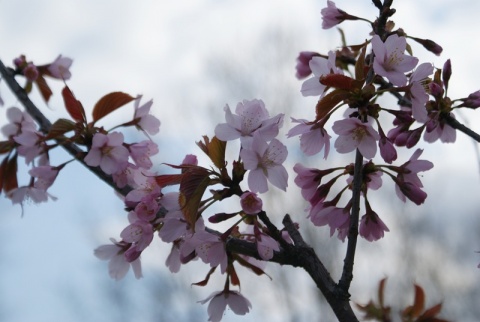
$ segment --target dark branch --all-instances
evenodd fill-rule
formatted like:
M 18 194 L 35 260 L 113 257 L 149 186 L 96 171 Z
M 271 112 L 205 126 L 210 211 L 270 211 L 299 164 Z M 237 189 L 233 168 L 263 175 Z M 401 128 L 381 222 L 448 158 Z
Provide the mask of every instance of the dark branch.
M 43 114 L 30 99 L 25 91 L 18 83 L 14 77 L 14 72 L 11 68 L 6 68 L 2 61 L 0 59 L 0 72 L 10 89 L 37 123 L 41 132 L 47 134 L 51 128 L 52 124 Z M 81 163 L 103 181 L 119 193 L 125 196 L 132 188 L 130 187 L 118 188 L 110 175 L 105 174 L 99 167 L 92 167 L 86 164 L 80 156 L 85 152 L 75 144 L 70 142 L 65 138 L 65 140 L 57 141 L 71 156 Z

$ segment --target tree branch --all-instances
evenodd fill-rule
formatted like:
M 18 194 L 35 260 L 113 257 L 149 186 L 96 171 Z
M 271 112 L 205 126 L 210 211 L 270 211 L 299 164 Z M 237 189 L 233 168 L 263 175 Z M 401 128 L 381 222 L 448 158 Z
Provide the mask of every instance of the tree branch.
M 348 236 L 348 242 L 346 254 L 344 260 L 344 265 L 342 275 L 339 284 L 339 289 L 347 295 L 353 276 L 353 270 L 358 234 L 358 228 L 360 205 L 361 188 L 363 179 L 363 157 L 357 148 L 356 152 L 356 156 L 354 168 L 353 188 L 352 197 L 352 207 L 350 217 L 350 224 Z
M 29 113 L 39 126 L 40 131 L 46 134 L 50 131 L 52 124 L 29 98 L 28 95 L 15 79 L 14 71 L 11 69 L 6 67 L 0 59 L 0 72 L 10 89 L 22 104 L 27 112 Z M 85 152 L 75 144 L 70 142 L 65 137 L 65 140 L 58 140 L 57 142 L 74 158 L 82 164 L 108 185 L 121 194 L 125 196 L 132 188 L 128 186 L 122 188 L 118 188 L 110 175 L 105 174 L 99 167 L 92 167 L 86 164 L 80 156 Z

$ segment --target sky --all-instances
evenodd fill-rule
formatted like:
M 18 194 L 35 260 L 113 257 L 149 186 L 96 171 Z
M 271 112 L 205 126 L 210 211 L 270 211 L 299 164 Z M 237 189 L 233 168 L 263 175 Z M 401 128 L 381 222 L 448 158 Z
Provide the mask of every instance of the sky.
M 299 51 L 312 50 L 325 53 L 339 44 L 338 31 L 321 29 L 320 11 L 327 1 L 258 0 L 232 1 L 193 0 L 181 1 L 72 0 L 54 1 L 0 0 L 0 58 L 7 65 L 21 53 L 38 64 L 50 63 L 60 54 L 73 58 L 72 77 L 67 84 L 88 109 L 101 97 L 111 91 L 122 91 L 154 100 L 153 112 L 162 122 L 160 134 L 153 138 L 161 147 L 157 162 L 179 163 L 187 153 L 200 153 L 195 144 L 203 135 L 213 135 L 214 125 L 224 121 L 223 107 L 228 104 L 232 107 L 243 99 L 263 98 L 272 114 L 281 112 L 281 107 L 289 108 L 289 116 L 310 117 L 316 98 L 302 98 L 299 90 L 302 83 L 294 78 L 295 59 Z M 145 311 L 139 299 L 146 296 L 154 303 L 156 298 L 152 293 L 145 294 L 145 283 L 153 283 L 151 278 L 170 276 L 163 266 L 167 250 L 166 246 L 156 245 L 144 257 L 147 278 L 136 282 L 131 273 L 121 283 L 109 280 L 106 263 L 93 257 L 93 249 L 119 234 L 127 222 L 122 203 L 107 187 L 79 165 L 68 165 L 50 190 L 59 200 L 39 205 L 25 205 L 24 212 L 5 198 L 0 198 L 0 253 L 3 259 L 0 265 L 0 320 L 33 321 L 118 321 L 114 308 L 125 301 L 131 308 L 130 316 L 136 316 L 138 321 L 154 321 L 156 316 Z M 408 244 L 395 230 L 396 225 L 418 224 L 418 231 L 410 231 L 413 237 L 425 224 L 434 227 L 434 235 L 421 242 L 427 251 L 419 255 L 426 262 L 442 262 L 451 279 L 442 279 L 458 290 L 478 281 L 476 266 L 480 260 L 474 251 L 480 250 L 479 226 L 469 225 L 471 218 L 478 215 L 480 179 L 477 153 L 471 141 L 459 132 L 456 145 L 422 144 L 425 159 L 440 160 L 423 178 L 429 196 L 424 206 L 404 205 L 379 196 L 377 202 L 391 231 L 379 244 L 360 243 L 361 250 L 372 255 L 357 258 L 356 277 L 352 293 L 365 302 L 382 276 L 394 274 L 396 265 L 371 265 Z M 472 0 L 457 1 L 437 0 L 434 7 L 428 0 L 404 0 L 394 2 L 397 10 L 394 20 L 409 35 L 433 39 L 442 45 L 444 53 L 438 58 L 412 43 L 414 54 L 440 68 L 448 57 L 452 59 L 453 73 L 448 94 L 452 97 L 464 97 L 479 89 L 476 33 L 480 28 L 476 13 L 480 12 L 480 3 Z M 185 299 L 180 292 L 165 306 L 174 312 L 174 317 L 189 320 L 192 314 L 202 321 L 206 320 L 206 308 L 194 303 L 218 289 L 195 290 L 193 299 Z M 52 82 L 55 94 L 50 104 L 45 106 L 35 91 L 32 96 L 50 120 L 67 116 L 59 93 L 64 84 Z M 337 6 L 354 15 L 375 19 L 376 11 L 369 1 L 335 0 Z M 368 25 L 346 21 L 342 26 L 350 43 L 362 43 L 368 35 Z M 191 291 L 190 284 L 204 277 L 193 269 L 179 274 L 178 281 L 168 287 Z M 260 299 L 253 312 L 241 319 L 227 312 L 226 321 L 252 321 L 266 313 L 257 307 L 270 303 Z M 0 111 L 0 126 L 5 122 L 4 112 L 7 107 L 19 104 L 9 94 L 4 82 L 0 82 L 0 93 L 6 104 Z M 479 112 L 467 111 L 456 116 L 480 133 Z M 132 115 L 133 106 L 121 113 L 116 113 L 105 123 L 109 126 Z M 449 254 L 438 253 L 437 239 L 450 245 Z M 182 301 L 191 301 L 194 305 L 186 314 L 182 309 Z M 303 205 L 287 208 L 302 217 Z M 65 160 L 66 155 L 59 151 L 51 158 L 56 161 Z M 280 321 L 282 309 L 278 308 L 278 315 L 269 312 L 271 319 Z M 432 294 L 433 299 L 442 300 L 449 294 Z M 244 293 L 253 297 L 256 291 L 245 287 Z M 261 279 L 258 285 L 268 287 L 270 281 Z M 409 151 L 400 156 L 406 161 L 410 155 Z M 390 209 L 393 202 L 401 215 Z M 451 256 L 458 256 L 462 261 L 450 261 Z M 291 176 L 289 186 L 297 193 Z M 319 162 L 318 158 L 305 161 L 312 164 Z M 293 166 L 295 153 L 288 160 Z M 374 274 L 375 279 L 362 278 Z M 313 308 L 301 307 L 307 312 Z

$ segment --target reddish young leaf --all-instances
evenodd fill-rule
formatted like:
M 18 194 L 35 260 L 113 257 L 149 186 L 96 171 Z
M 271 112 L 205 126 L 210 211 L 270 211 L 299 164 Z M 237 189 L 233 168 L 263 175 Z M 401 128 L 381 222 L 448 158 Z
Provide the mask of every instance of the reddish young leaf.
M 37 85 L 42 96 L 46 103 L 47 101 L 47 104 L 49 100 L 53 93 L 52 91 L 46 82 L 42 75 L 39 75 L 36 80 L 35 82 Z
M 199 147 L 201 148 L 204 153 L 208 155 L 211 160 L 218 169 L 224 169 L 226 164 L 225 159 L 226 142 L 220 140 L 214 136 L 210 142 L 209 138 L 207 136 L 203 136 L 204 142 L 196 142 Z
M 175 174 L 171 175 L 160 175 L 155 177 L 155 179 L 158 185 L 162 187 L 164 187 L 172 185 L 180 184 L 183 174 Z
M 196 283 L 192 283 L 192 285 L 200 286 L 204 286 L 207 285 L 208 282 L 210 277 L 217 267 L 218 266 L 215 266 L 210 269 L 205 279 L 201 281 Z
M 268 276 L 271 280 L 273 279 L 260 268 L 252 264 L 243 258 L 239 256 L 235 256 L 235 260 L 241 265 L 250 269 L 258 276 L 264 275 Z
M 18 188 L 17 173 L 17 157 L 16 155 L 9 160 L 4 160 L 5 165 L 4 167 L 2 162 L 2 165 L 3 169 L 2 173 L 3 179 L 3 189 L 6 193 L 14 189 Z
M 428 309 L 422 314 L 421 318 L 425 319 L 432 318 L 439 314 L 442 308 L 442 303 L 440 303 Z
M 65 104 L 67 110 L 70 115 L 75 121 L 80 122 L 86 122 L 85 112 L 83 107 L 80 101 L 77 100 L 72 92 L 67 85 L 66 85 L 62 91 L 62 94 Z
M 379 282 L 378 295 L 379 303 L 382 308 L 384 307 L 384 290 L 386 282 L 386 278 L 384 278 Z
M 112 92 L 102 97 L 95 105 L 92 114 L 93 118 L 93 122 L 95 122 L 114 111 L 124 105 L 134 100 L 135 98 L 125 93 L 121 92 Z
M 5 157 L 0 165 L 0 194 L 1 194 L 3 187 L 4 177 L 6 165 L 8 159 L 9 158 Z
M 343 90 L 339 89 L 336 89 L 326 95 L 320 100 L 319 101 L 316 106 L 316 120 L 319 120 L 326 116 L 335 106 L 350 95 L 349 93 Z
M 328 87 L 331 87 L 345 90 L 350 91 L 361 86 L 361 83 L 357 81 L 350 77 L 340 74 L 325 74 L 327 75 L 322 75 L 319 80 L 321 84 L 322 84 Z
M 236 286 L 240 286 L 240 281 L 237 274 L 235 269 L 233 265 L 229 265 L 228 274 L 229 272 L 230 277 L 230 281 L 232 285 Z
M 196 166 L 187 169 L 183 174 L 180 186 L 180 195 L 179 200 L 185 220 L 194 228 L 197 219 L 199 206 L 203 195 L 206 189 L 209 185 L 211 181 L 209 177 L 210 174 L 208 170 L 204 168 Z
M 14 145 L 11 141 L 0 141 L 0 154 L 7 153 L 13 149 Z
M 362 50 L 358 58 L 357 59 L 355 66 L 355 79 L 358 80 L 362 80 L 366 78 L 365 69 L 365 64 L 366 48 L 366 44 L 362 49 Z
M 403 312 L 403 316 L 410 317 L 419 317 L 421 314 L 424 308 L 425 304 L 425 295 L 423 289 L 419 286 L 415 284 L 414 283 L 415 291 L 415 297 L 414 302 L 412 306 L 408 306 Z
M 53 123 L 48 133 L 47 138 L 50 139 L 52 138 L 56 138 L 65 134 L 66 133 L 75 129 L 76 125 L 75 123 L 67 119 L 59 119 L 54 123 Z

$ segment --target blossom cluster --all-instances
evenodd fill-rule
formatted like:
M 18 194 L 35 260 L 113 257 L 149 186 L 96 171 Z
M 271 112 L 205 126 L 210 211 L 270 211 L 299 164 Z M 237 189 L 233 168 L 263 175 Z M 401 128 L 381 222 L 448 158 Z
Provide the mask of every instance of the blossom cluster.
M 284 114 L 271 115 L 261 99 L 244 100 L 238 103 L 233 113 L 228 105 L 224 108 L 225 122 L 216 125 L 212 139 L 206 136 L 196 144 L 214 165 L 200 166 L 196 154 L 187 154 L 180 164 L 165 164 L 176 172 L 172 174 L 159 174 L 153 171 L 152 157 L 160 151 L 150 137 L 159 132 L 160 121 L 150 113 L 153 101 L 142 102 L 142 96 L 134 97 L 122 92 L 108 93 L 96 103 L 89 119 L 83 106 L 66 85 L 61 94 L 71 119 L 59 119 L 46 131 L 38 129 L 30 114 L 12 106 L 6 111 L 9 123 L 0 129 L 6 140 L 0 142 L 0 154 L 6 154 L 0 164 L 0 190 L 16 204 L 30 200 L 37 203 L 55 199 L 48 191 L 61 171 L 70 161 L 77 160 L 109 177 L 117 190 L 122 191 L 128 222 L 117 238 L 94 250 L 95 256 L 108 262 L 109 275 L 116 280 L 124 278 L 131 267 L 136 278 L 142 278 L 141 255 L 156 238 L 172 246 L 165 265 L 174 273 L 193 260 L 199 260 L 210 266 L 205 279 L 193 285 L 205 286 L 216 269 L 225 277 L 225 287 L 199 303 L 208 303 L 209 321 L 220 321 L 227 306 L 236 314 L 245 315 L 251 308 L 251 302 L 232 287 L 241 287 L 236 267 L 245 266 L 259 275 L 264 274 L 265 262 L 274 259 L 277 253 L 294 243 L 286 230 L 276 231 L 269 226 L 262 198 L 271 186 L 286 192 L 288 184 L 288 172 L 284 165 L 288 155 L 287 148 L 278 137 L 284 122 Z M 297 58 L 296 73 L 297 79 L 305 79 L 300 88 L 301 95 L 319 98 L 311 120 L 291 118 L 293 125 L 287 134 L 288 138 L 299 136 L 301 152 L 312 158 L 323 151 L 323 159 L 327 159 L 332 147 L 340 154 L 357 153 L 361 161 L 326 169 L 310 168 L 298 163 L 292 168 L 296 175 L 294 181 L 308 205 L 307 216 L 315 226 L 329 226 L 331 236 L 336 235 L 342 241 L 351 237 L 352 227 L 358 225 L 358 235 L 371 242 L 381 239 L 389 229 L 370 202 L 368 193 L 381 189 L 384 178 L 391 178 L 397 197 L 404 202 L 408 200 L 418 205 L 423 204 L 427 196 L 419 174 L 433 168 L 433 162 L 419 158 L 424 150 L 416 148 L 406 162 L 396 166 L 398 148 L 415 148 L 422 137 L 427 142 L 456 142 L 456 130 L 452 127 L 453 111 L 459 108 L 475 109 L 480 106 L 480 90 L 454 101 L 446 95 L 452 72 L 451 63 L 448 59 L 440 70 L 429 63 L 421 63 L 408 49 L 407 39 L 412 39 L 439 56 L 442 48 L 431 40 L 406 36 L 402 29 L 379 30 L 376 23 L 350 14 L 336 7 L 334 1 L 327 1 L 327 7 L 321 10 L 324 29 L 331 28 L 347 20 L 369 22 L 373 32 L 362 45 L 343 46 L 324 55 L 310 51 L 301 52 Z M 70 77 L 71 58 L 59 56 L 52 64 L 36 65 L 21 56 L 14 60 L 14 74 L 26 78 L 25 92 L 30 92 L 35 83 L 47 103 L 52 93 L 44 77 L 67 81 Z M 99 124 L 101 119 L 132 101 L 134 110 L 131 119 L 108 130 Z M 55 166 L 50 163 L 49 152 L 54 148 L 73 144 L 77 149 L 72 159 Z M 255 245 L 256 255 L 246 256 L 229 250 L 227 244 L 232 238 Z M 147 138 L 143 141 L 127 143 L 118 128 L 133 127 L 143 132 Z M 23 157 L 29 168 L 30 182 L 22 187 L 17 181 L 18 157 Z M 229 198 L 237 198 L 237 208 L 227 212 L 209 213 L 212 205 Z M 378 97 L 389 94 L 400 99 L 398 109 L 384 108 L 377 103 Z M 225 159 L 227 145 L 239 140 L 239 153 L 232 162 Z M 363 198 L 362 217 L 354 216 L 354 194 Z M 228 228 L 215 230 L 206 225 L 223 223 Z M 384 115 L 393 118 L 392 124 L 385 124 Z

